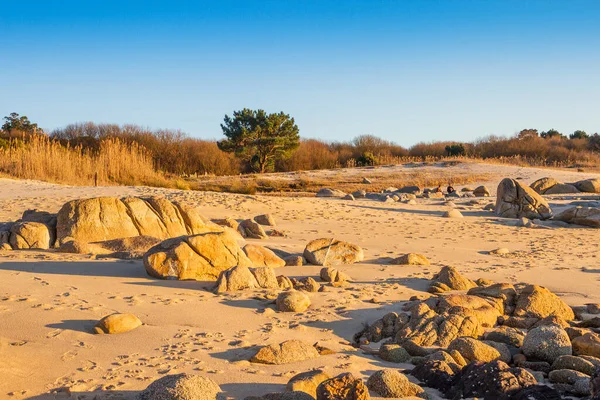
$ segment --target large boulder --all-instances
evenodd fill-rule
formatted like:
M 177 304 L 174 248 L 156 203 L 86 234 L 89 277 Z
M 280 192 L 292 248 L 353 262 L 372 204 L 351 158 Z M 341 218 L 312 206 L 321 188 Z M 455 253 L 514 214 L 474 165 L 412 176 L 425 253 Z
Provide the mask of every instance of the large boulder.
M 150 249 L 144 256 L 144 265 L 148 274 L 154 277 L 164 279 L 193 280 L 216 280 L 222 271 L 235 266 L 251 266 L 252 264 L 239 246 L 235 237 L 227 232 L 213 232 L 191 236 L 184 236 L 166 240 Z
M 477 197 L 488 197 L 491 195 L 489 189 L 485 186 L 479 186 L 473 190 L 473 194 Z
M 257 267 L 261 266 L 273 268 L 282 267 L 286 265 L 286 261 L 278 256 L 271 250 L 262 246 L 254 244 L 246 244 L 243 248 L 243 250 L 246 255 L 251 261 L 253 266 Z
M 572 341 L 573 351 L 575 355 L 586 356 L 600 357 L 600 335 L 591 332 L 575 338 Z
M 507 218 L 521 218 L 523 217 L 531 219 L 547 219 L 552 217 L 552 212 L 547 202 L 537 193 L 529 187 L 525 186 L 518 181 L 510 178 L 505 178 L 500 183 L 497 190 L 497 198 L 495 210 L 496 215 Z
M 572 354 L 572 349 L 571 342 L 568 335 L 562 327 L 555 325 L 549 325 L 538 327 L 530 330 L 525 337 L 523 342 L 522 349 L 523 353 L 529 358 L 550 363 L 553 363 L 558 357 Z
M 556 185 L 560 183 L 560 182 L 553 178 L 549 177 L 544 177 L 546 178 L 541 178 L 533 182 L 530 186 L 531 190 L 532 189 L 539 194 L 544 194 L 547 190 Z
M 362 248 L 356 245 L 331 238 L 322 238 L 311 241 L 307 245 L 303 254 L 305 258 L 310 264 L 317 265 L 333 265 L 350 264 L 364 260 L 364 254 Z
M 468 290 L 477 286 L 477 284 L 471 280 L 463 276 L 453 267 L 446 266 L 441 269 L 439 273 L 434 276 L 428 292 L 435 293 L 441 293 L 453 290 Z
M 447 350 L 457 350 L 467 362 L 477 361 L 482 362 L 488 362 L 500 359 L 501 353 L 493 347 L 483 342 L 473 338 L 467 337 L 460 337 L 451 342 Z
M 503 309 L 503 302 L 491 299 L 487 299 L 477 296 L 461 294 L 452 294 L 445 296 L 441 296 L 435 310 L 439 313 L 448 312 L 460 313 L 476 317 L 482 327 L 492 327 L 496 325 L 498 318 L 502 315 Z
M 10 233 L 9 242 L 13 249 L 48 249 L 53 246 L 55 237 L 54 233 L 46 224 L 38 222 L 18 222 L 11 226 Z
M 246 219 L 239 223 L 238 228 L 237 228 L 242 237 L 246 238 L 257 239 L 267 239 L 268 236 L 260 224 L 255 221 L 250 219 Z
M 343 197 L 347 194 L 339 190 L 327 188 L 322 188 L 316 193 L 316 197 L 328 197 L 341 198 Z
M 161 378 L 150 384 L 138 397 L 139 400 L 216 400 L 221 390 L 218 384 L 211 379 L 206 377 L 181 373 L 183 374 L 168 375 Z
M 600 228 L 600 208 L 594 207 L 588 207 L 578 206 L 569 208 L 563 211 L 554 217 L 554 219 L 572 224 L 587 226 L 598 228 Z
M 309 307 L 311 303 L 310 299 L 304 292 L 296 290 L 289 290 L 279 294 L 276 300 L 276 307 L 278 311 L 285 312 L 303 312 Z
M 551 316 L 556 316 L 568 321 L 573 320 L 575 316 L 572 309 L 557 296 L 544 287 L 533 285 L 527 285 L 521 292 L 518 297 L 515 309 L 513 315 L 519 317 L 535 318 L 542 319 Z
M 284 364 L 312 359 L 319 357 L 319 352 L 315 347 L 307 343 L 297 340 L 289 340 L 282 343 L 265 346 L 259 349 L 255 355 L 250 360 L 251 362 L 256 363 L 279 365 Z
M 409 253 L 392 260 L 390 263 L 396 265 L 426 265 L 424 266 L 430 265 L 430 262 L 424 255 L 416 253 Z
M 299 391 L 304 392 L 312 396 L 313 399 L 316 398 L 316 392 L 317 388 L 322 382 L 331 378 L 331 376 L 321 370 L 316 369 L 318 370 L 314 370 L 301 373 L 294 376 L 289 380 L 286 386 L 286 390 L 289 392 Z
M 316 400 L 366 400 L 370 399 L 368 388 L 361 379 L 354 376 L 350 373 L 345 373 L 324 381 L 318 386 Z
M 215 287 L 215 292 L 220 293 L 250 289 L 275 289 L 279 288 L 278 280 L 272 268 L 268 267 L 249 268 L 246 266 L 235 266 L 224 271 L 220 274 Z
M 595 179 L 591 179 L 583 180 L 579 181 L 574 184 L 581 192 L 596 193 L 600 193 L 600 178 L 593 178 Z
M 128 332 L 142 325 L 142 322 L 135 315 L 128 313 L 115 313 L 102 318 L 94 327 L 93 332 L 99 334 L 112 334 Z
M 544 194 L 548 195 L 557 194 L 566 194 L 579 193 L 580 191 L 574 185 L 565 183 L 559 183 L 546 190 Z
M 396 370 L 390 369 L 386 369 L 377 371 L 369 377 L 366 384 L 369 389 L 374 392 L 385 398 L 400 398 L 413 396 L 428 398 L 421 387 L 409 381 L 405 375 Z
M 148 236 L 164 239 L 187 235 L 192 235 L 220 229 L 208 222 L 193 208 L 158 197 L 143 198 L 129 197 L 120 199 L 115 197 L 94 198 L 70 201 L 63 205 L 57 216 L 57 239 L 60 245 L 66 237 L 84 242 L 96 242 L 135 236 Z

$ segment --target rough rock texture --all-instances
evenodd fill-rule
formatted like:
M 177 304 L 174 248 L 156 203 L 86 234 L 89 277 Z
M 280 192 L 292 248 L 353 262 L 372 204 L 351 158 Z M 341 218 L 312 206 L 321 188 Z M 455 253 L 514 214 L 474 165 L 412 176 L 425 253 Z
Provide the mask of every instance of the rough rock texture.
M 251 266 L 252 264 L 239 246 L 235 237 L 227 232 L 214 232 L 190 236 L 185 236 L 166 240 L 150 249 L 144 256 L 144 265 L 148 274 L 154 277 L 163 279 L 196 280 L 216 280 L 222 271 L 235 266 Z
M 243 248 L 244 252 L 254 267 L 258 267 L 262 266 L 267 267 L 276 268 L 285 266 L 286 262 L 269 249 L 259 245 L 253 244 L 246 244 Z
M 323 281 L 332 283 L 332 285 L 336 286 L 340 286 L 352 280 L 349 276 L 343 272 L 339 271 L 338 269 L 329 267 L 325 267 L 320 270 L 320 277 Z
M 429 261 L 424 255 L 416 253 L 409 253 L 399 257 L 395 259 L 390 262 L 391 264 L 400 265 L 430 265 Z
M 539 194 L 544 194 L 547 190 L 556 185 L 560 183 L 560 182 L 553 178 L 549 177 L 544 177 L 546 178 L 541 178 L 537 180 L 530 185 L 531 190 L 532 189 Z
M 341 198 L 343 197 L 347 194 L 343 192 L 335 189 L 323 188 L 316 193 L 316 197 L 332 197 Z
M 600 228 L 600 208 L 594 207 L 588 207 L 578 206 L 569 208 L 563 211 L 554 217 L 554 219 L 572 224 L 587 226 L 598 228 Z
M 85 254 L 94 254 L 94 247 L 89 245 L 88 243 L 79 241 L 79 240 L 68 239 L 63 241 L 63 243 L 58 247 L 58 251 L 62 253 Z
M 559 183 L 546 190 L 544 194 L 548 195 L 557 194 L 562 194 L 579 193 L 580 191 L 574 185 L 563 183 Z
M 278 365 L 318 358 L 319 354 L 318 350 L 314 346 L 298 340 L 290 340 L 279 344 L 270 345 L 260 348 L 256 354 L 249 360 L 254 363 L 271 364 Z
M 441 296 L 435 309 L 439 313 L 447 312 L 454 313 L 460 313 L 465 316 L 467 315 L 475 317 L 483 327 L 492 327 L 497 324 L 498 318 L 503 314 L 503 302 L 496 300 L 483 298 L 478 296 L 459 294 L 452 294 L 445 296 Z
M 53 232 L 46 224 L 38 222 L 18 222 L 11 226 L 9 242 L 13 249 L 50 249 L 54 244 L 55 236 Z
M 450 209 L 452 210 L 445 211 L 442 215 L 442 217 L 448 218 L 459 219 L 463 218 L 463 216 L 461 212 L 455 209 Z
M 216 400 L 219 393 L 221 393 L 221 389 L 218 384 L 211 379 L 206 377 L 181 373 L 183 374 L 169 375 L 165 376 L 151 383 L 138 397 L 139 400 Z
M 562 400 L 563 398 L 561 394 L 556 390 L 548 386 L 542 385 L 531 385 L 523 388 L 519 390 L 512 392 L 510 396 L 510 400 Z
M 567 333 L 561 327 L 554 325 L 536 327 L 529 331 L 525 337 L 522 348 L 523 353 L 529 358 L 553 363 L 560 356 L 572 354 L 572 348 L 570 340 Z
M 335 265 L 350 264 L 362 261 L 364 258 L 363 250 L 359 246 L 330 238 L 323 238 L 314 240 L 308 243 L 303 254 L 306 260 L 313 265 Z
M 268 226 L 276 226 L 275 220 L 271 214 L 263 214 L 254 217 L 255 222 L 256 222 L 261 225 Z
M 369 377 L 366 384 L 369 389 L 383 397 L 388 398 L 400 398 L 412 396 L 427 398 L 423 389 L 419 386 L 409 381 L 405 375 L 396 370 L 388 369 L 377 371 Z
M 576 182 L 575 185 L 579 190 L 583 192 L 594 193 L 600 193 L 600 178 L 594 178 L 596 179 L 591 179 L 583 180 Z
M 370 399 L 368 389 L 361 379 L 355 377 L 350 373 L 345 373 L 324 381 L 318 386 L 316 400 L 366 400 Z
M 285 263 L 285 266 L 301 266 L 305 264 L 305 261 L 303 256 L 291 255 L 284 258 L 283 259 Z
M 521 368 L 511 368 L 505 363 L 501 361 L 494 361 L 487 363 L 471 363 L 462 370 L 460 376 L 450 391 L 450 398 L 460 399 L 461 398 L 481 397 L 487 400 L 507 398 L 511 394 L 529 386 L 535 385 L 537 382 L 532 374 Z
M 411 357 L 409 353 L 403 348 L 397 344 L 385 344 L 381 345 L 378 353 L 380 358 L 384 360 L 389 362 L 400 363 L 404 363 L 409 361 Z
M 556 358 L 552 364 L 552 370 L 568 369 L 578 371 L 591 376 L 596 371 L 596 366 L 591 362 L 583 358 L 575 356 L 569 355 L 564 355 Z
M 457 350 L 467 362 L 477 361 L 486 362 L 493 361 L 500 358 L 501 356 L 500 352 L 493 347 L 483 342 L 473 338 L 465 337 L 460 337 L 451 342 L 447 350 Z
M 485 186 L 478 186 L 477 188 L 473 190 L 473 194 L 477 197 L 488 197 L 491 195 L 489 189 Z
M 267 239 L 268 236 L 260 224 L 251 219 L 247 219 L 239 223 L 238 228 L 239 233 L 245 238 L 260 239 Z
M 113 197 L 101 197 L 88 199 L 70 201 L 63 205 L 57 216 L 57 239 L 60 245 L 66 237 L 85 242 L 96 242 L 114 239 L 144 235 L 164 239 L 187 235 L 192 235 L 221 229 L 208 222 L 193 208 L 160 197 L 142 198 L 129 197 L 120 199 Z
M 435 360 L 427 360 L 417 366 L 409 373 L 426 386 L 437 389 L 443 393 L 448 393 L 454 382 L 456 373 L 460 371 L 460 367 L 456 366 L 453 367 L 445 361 Z
M 294 290 L 290 290 L 279 294 L 276 300 L 276 307 L 278 311 L 283 312 L 303 312 L 307 310 L 311 303 L 310 298 L 306 294 L 301 291 Z
M 547 219 L 553 216 L 547 201 L 532 189 L 522 184 L 518 181 L 510 178 L 505 178 L 500 183 L 497 190 L 497 198 L 495 210 L 496 215 L 507 218 L 518 218 L 525 217 L 531 219 Z
M 317 388 L 322 382 L 331 378 L 331 376 L 321 370 L 314 370 L 301 373 L 294 376 L 289 380 L 286 386 L 286 390 L 290 392 L 297 391 L 305 392 L 313 397 L 311 398 L 316 398 L 316 394 Z
M 475 282 L 461 275 L 455 268 L 446 266 L 441 269 L 439 273 L 434 276 L 428 292 L 435 293 L 440 293 L 453 290 L 467 290 L 477 286 Z
M 272 268 L 268 267 L 249 268 L 245 266 L 236 266 L 221 272 L 215 286 L 215 292 L 220 293 L 250 289 L 276 289 L 280 287 L 276 276 Z
M 99 334 L 112 334 L 128 332 L 142 325 L 142 322 L 135 315 L 128 313 L 115 313 L 102 318 L 94 327 L 93 332 Z
M 550 316 L 558 316 L 566 321 L 570 321 L 574 319 L 574 314 L 571 308 L 558 297 L 547 289 L 543 287 L 535 285 L 527 285 L 521 292 L 518 297 L 515 309 L 513 315 L 519 317 L 537 318 L 540 319 Z
M 600 335 L 593 333 L 587 333 L 583 335 L 576 338 L 572 340 L 573 353 L 580 356 L 583 355 L 587 356 L 600 357 Z
M 503 326 L 499 326 L 490 331 L 486 332 L 485 337 L 486 340 L 494 341 L 499 343 L 503 343 L 509 345 L 521 348 L 526 335 L 521 330 L 509 327 Z

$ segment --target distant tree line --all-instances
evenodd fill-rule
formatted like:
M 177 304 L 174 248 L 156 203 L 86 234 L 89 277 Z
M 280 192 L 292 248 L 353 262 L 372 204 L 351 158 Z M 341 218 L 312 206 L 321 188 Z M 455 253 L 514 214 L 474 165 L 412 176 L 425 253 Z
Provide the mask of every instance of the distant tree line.
M 439 159 L 447 157 L 496 158 L 519 157 L 525 160 L 535 160 L 536 164 L 555 164 L 600 163 L 600 135 L 577 130 L 567 136 L 554 129 L 541 132 L 535 129 L 523 129 L 511 138 L 492 136 L 469 143 L 453 142 L 419 143 L 407 149 L 392 142 L 370 135 L 359 136 L 348 142 L 331 142 L 315 139 L 300 139 L 299 130 L 293 118 L 283 112 L 270 114 L 262 110 L 245 109 L 225 116 L 221 129 L 225 139 L 218 141 L 203 140 L 191 137 L 179 130 L 160 129 L 156 130 L 134 125 L 100 124 L 89 122 L 75 123 L 46 133 L 25 116 L 13 113 L 5 118 L 0 133 L 0 148 L 27 144 L 28 137 L 44 135 L 66 147 L 78 148 L 88 152 L 98 152 L 104 139 L 117 139 L 124 143 L 144 147 L 151 155 L 156 169 L 169 174 L 184 175 L 202 174 L 233 175 L 241 173 L 325 169 L 398 163 L 409 160 Z

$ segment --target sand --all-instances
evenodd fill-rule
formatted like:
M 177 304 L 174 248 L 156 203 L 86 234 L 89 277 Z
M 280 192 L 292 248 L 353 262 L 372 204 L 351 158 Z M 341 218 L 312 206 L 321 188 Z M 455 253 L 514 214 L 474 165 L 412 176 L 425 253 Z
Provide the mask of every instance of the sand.
M 184 191 L 141 187 L 71 187 L 40 182 L 0 179 L 0 222 L 17 220 L 24 210 L 34 208 L 55 212 L 68 200 L 98 196 L 161 195 L 197 206 L 208 218 L 247 218 L 271 212 L 286 237 L 273 237 L 267 240 L 247 240 L 296 254 L 302 252 L 307 242 L 318 237 L 333 237 L 360 245 L 365 251 L 365 262 L 340 268 L 356 281 L 350 287 L 309 294 L 313 304 L 305 314 L 274 313 L 274 306 L 257 291 L 246 291 L 218 296 L 209 291 L 211 282 L 163 281 L 147 277 L 141 261 L 97 260 L 92 256 L 30 251 L 0 251 L 0 398 L 30 399 L 63 398 L 131 398 L 148 384 L 166 374 L 186 372 L 211 376 L 231 399 L 284 390 L 285 384 L 293 374 L 320 367 L 332 375 L 350 371 L 365 378 L 382 367 L 398 367 L 350 346 L 351 337 L 366 322 L 372 322 L 388 312 L 399 310 L 403 301 L 426 290 L 430 279 L 442 266 L 451 265 L 472 279 L 483 277 L 499 282 L 524 282 L 545 285 L 572 306 L 600 301 L 599 282 L 600 231 L 582 227 L 535 229 L 514 226 L 514 221 L 500 219 L 482 208 L 496 197 L 480 199 L 480 204 L 468 205 L 469 199 L 454 199 L 464 219 L 441 218 L 447 208 L 440 199 L 419 199 L 416 205 L 359 200 L 353 202 L 336 199 L 280 197 Z M 253 364 L 246 361 L 253 353 L 252 346 L 281 342 L 293 338 L 322 343 L 338 353 L 303 362 L 277 366 Z M 566 182 L 600 176 L 571 170 L 554 170 L 480 164 L 460 164 L 451 168 L 491 174 L 486 184 L 493 192 L 502 177 L 520 177 L 526 184 L 547 175 Z M 116 335 L 92 335 L 90 329 L 98 319 L 113 312 L 128 312 L 137 315 L 145 325 L 133 331 Z M 423 253 L 433 264 L 415 267 L 389 265 L 388 260 L 408 252 Z M 276 273 L 295 277 L 318 276 L 320 266 L 280 267 Z M 550 196 L 551 205 L 558 208 L 579 196 Z M 486 252 L 504 246 L 512 252 L 505 256 L 492 256 Z

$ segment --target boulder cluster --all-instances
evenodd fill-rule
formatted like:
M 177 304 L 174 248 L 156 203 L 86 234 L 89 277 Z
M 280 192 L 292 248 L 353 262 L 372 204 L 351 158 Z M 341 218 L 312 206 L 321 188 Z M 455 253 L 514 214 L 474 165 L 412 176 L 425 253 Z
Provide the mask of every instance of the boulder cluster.
M 600 371 L 600 313 L 600 307 L 595 304 L 571 308 L 547 288 L 535 285 L 500 283 L 470 280 L 449 267 L 444 267 L 432 282 L 430 292 L 437 294 L 426 298 L 413 298 L 404 304 L 401 313 L 390 313 L 363 328 L 354 338 L 355 345 L 366 349 L 374 343 L 382 342 L 377 353 L 384 361 L 415 364 L 410 374 L 426 386 L 438 389 L 448 399 L 479 397 L 486 399 L 559 399 L 565 396 L 588 396 L 596 394 L 594 387 L 596 370 Z M 543 383 L 552 383 L 554 387 L 542 386 Z M 462 292 L 440 294 L 457 290 Z

